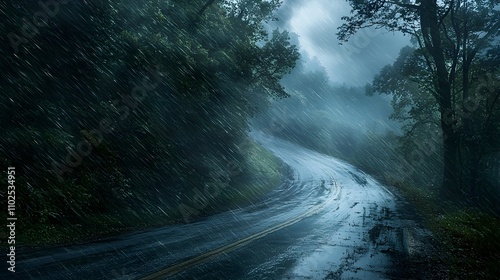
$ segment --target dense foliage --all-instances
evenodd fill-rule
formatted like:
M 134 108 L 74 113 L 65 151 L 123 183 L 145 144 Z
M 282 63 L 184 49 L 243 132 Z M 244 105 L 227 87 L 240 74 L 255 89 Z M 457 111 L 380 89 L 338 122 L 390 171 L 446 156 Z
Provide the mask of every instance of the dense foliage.
M 290 44 L 287 32 L 275 30 L 270 35 L 263 27 L 264 22 L 272 19 L 272 14 L 281 2 L 252 0 L 242 1 L 158 1 L 104 0 L 100 1 L 34 1 L 1 2 L 2 17 L 9 19 L 1 26 L 2 34 L 8 34 L 2 48 L 0 87 L 0 117 L 2 132 L 0 140 L 0 160 L 2 166 L 15 166 L 18 174 L 19 213 L 26 224 L 79 224 L 91 215 L 115 212 L 125 208 L 145 212 L 158 208 L 172 207 L 192 197 L 192 189 L 215 179 L 236 187 L 235 181 L 247 178 L 251 172 L 245 162 L 248 148 L 247 121 L 270 98 L 279 98 L 287 96 L 279 81 L 294 65 L 299 56 L 296 47 Z
M 349 1 L 352 7 L 352 15 L 344 18 L 345 22 L 338 34 L 339 38 L 346 40 L 359 29 L 372 26 L 405 33 L 411 35 L 415 46 L 403 49 L 397 61 L 391 66 L 384 68 L 374 81 L 372 91 L 391 94 L 394 98 L 395 115 L 397 119 L 405 121 L 407 135 L 418 134 L 420 129 L 421 139 L 432 137 L 437 139 L 438 145 L 429 142 L 427 145 L 439 146 L 442 151 L 443 172 L 441 188 L 441 194 L 445 197 L 460 201 L 471 199 L 476 202 L 490 198 L 491 192 L 483 192 L 480 185 L 481 169 L 485 170 L 489 156 L 497 157 L 500 146 L 495 136 L 500 132 L 499 119 L 500 106 L 498 104 L 500 89 L 498 82 L 498 45 L 500 33 L 500 11 L 496 0 L 473 1 L 461 0 L 439 1 L 433 0 L 411 1 L 371 1 Z

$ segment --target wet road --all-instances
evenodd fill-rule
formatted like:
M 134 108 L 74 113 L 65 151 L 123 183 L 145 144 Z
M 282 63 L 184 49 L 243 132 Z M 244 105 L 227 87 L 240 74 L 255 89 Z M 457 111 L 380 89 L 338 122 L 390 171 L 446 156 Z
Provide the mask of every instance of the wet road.
M 400 233 L 401 221 L 397 219 L 395 198 L 386 188 L 370 177 L 347 163 L 259 133 L 253 133 L 253 137 L 279 157 L 293 170 L 293 176 L 278 187 L 258 204 L 215 215 L 190 224 L 174 225 L 146 232 L 128 234 L 96 243 L 32 252 L 18 257 L 16 279 L 250 279 L 394 279 L 394 269 L 391 257 L 396 252 L 403 251 Z

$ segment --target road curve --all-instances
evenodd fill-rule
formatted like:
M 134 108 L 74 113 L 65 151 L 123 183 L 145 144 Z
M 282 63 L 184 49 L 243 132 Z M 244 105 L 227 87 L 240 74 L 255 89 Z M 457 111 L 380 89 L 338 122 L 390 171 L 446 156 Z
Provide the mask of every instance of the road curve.
M 293 171 L 293 177 L 279 186 L 260 202 L 250 206 L 218 214 L 190 224 L 173 225 L 149 231 L 124 235 L 94 243 L 29 252 L 19 257 L 17 279 L 186 279 L 384 279 L 395 278 L 393 262 L 394 253 L 403 251 L 400 234 L 401 222 L 396 215 L 396 204 L 394 196 L 382 185 L 356 168 L 342 161 L 254 131 L 251 136 L 282 159 Z

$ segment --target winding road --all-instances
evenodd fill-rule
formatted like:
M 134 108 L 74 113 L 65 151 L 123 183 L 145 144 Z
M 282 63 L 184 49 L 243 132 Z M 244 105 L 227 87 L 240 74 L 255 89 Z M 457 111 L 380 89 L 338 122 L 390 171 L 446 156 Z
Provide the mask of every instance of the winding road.
M 218 214 L 190 224 L 173 225 L 145 232 L 133 233 L 88 244 L 29 252 L 18 256 L 16 279 L 65 279 L 298 279 L 397 279 L 397 268 L 393 262 L 399 252 L 409 251 L 407 242 L 403 242 L 403 223 L 397 214 L 396 197 L 382 185 L 356 168 L 342 161 L 254 131 L 251 136 L 279 157 L 291 168 L 294 174 L 258 203 L 242 208 Z

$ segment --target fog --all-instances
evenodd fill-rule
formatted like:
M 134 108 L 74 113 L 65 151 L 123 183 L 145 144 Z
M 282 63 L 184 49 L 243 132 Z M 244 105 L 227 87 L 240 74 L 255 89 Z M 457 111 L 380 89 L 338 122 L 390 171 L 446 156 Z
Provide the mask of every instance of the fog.
M 0 279 L 265 279 L 454 279 L 464 277 L 499 280 L 500 224 L 500 70 L 500 12 L 496 1 L 370 0 L 166 0 L 112 0 L 90 1 L 43 0 L 39 1 L 4 1 L 0 10 L 5 43 L 0 45 L 0 108 L 0 156 L 3 210 L 4 232 L 0 234 L 6 253 Z
M 289 30 L 291 42 L 298 46 L 301 56 L 295 68 L 281 82 L 289 94 L 290 98 L 272 101 L 269 109 L 257 117 L 254 123 L 269 132 L 285 137 L 295 134 L 286 129 L 292 122 L 305 128 L 310 126 L 321 127 L 322 134 L 328 134 L 327 138 L 318 141 L 325 142 L 324 147 L 329 146 L 329 141 L 344 143 L 347 135 L 359 137 L 368 133 L 384 134 L 390 132 L 400 134 L 402 124 L 390 119 L 393 110 L 391 104 L 392 96 L 383 94 L 367 95 L 365 88 L 383 67 L 394 62 L 401 48 L 410 44 L 409 37 L 398 33 L 390 33 L 381 29 L 364 29 L 357 33 L 347 42 L 340 42 L 336 34 L 342 22 L 341 17 L 349 14 L 350 8 L 345 1 L 334 1 L 317 0 L 313 1 L 285 1 L 276 13 L 276 20 L 267 23 L 267 30 Z M 356 150 L 361 148 L 350 142 L 348 149 L 344 144 L 340 149 Z M 318 134 L 315 139 L 322 139 Z
M 379 72 L 382 67 L 394 61 L 402 47 L 410 43 L 410 38 L 399 33 L 390 33 L 385 30 L 372 28 L 363 30 L 341 45 L 336 35 L 337 29 L 342 23 L 341 17 L 349 14 L 350 8 L 347 2 L 343 1 L 315 0 L 308 1 L 304 0 L 295 1 L 286 0 L 277 12 L 278 21 L 270 23 L 273 27 L 283 28 L 297 34 L 302 54 L 312 58 L 316 57 L 325 68 L 332 83 L 337 84 L 344 84 L 350 86 L 363 86 L 372 79 L 375 74 Z

